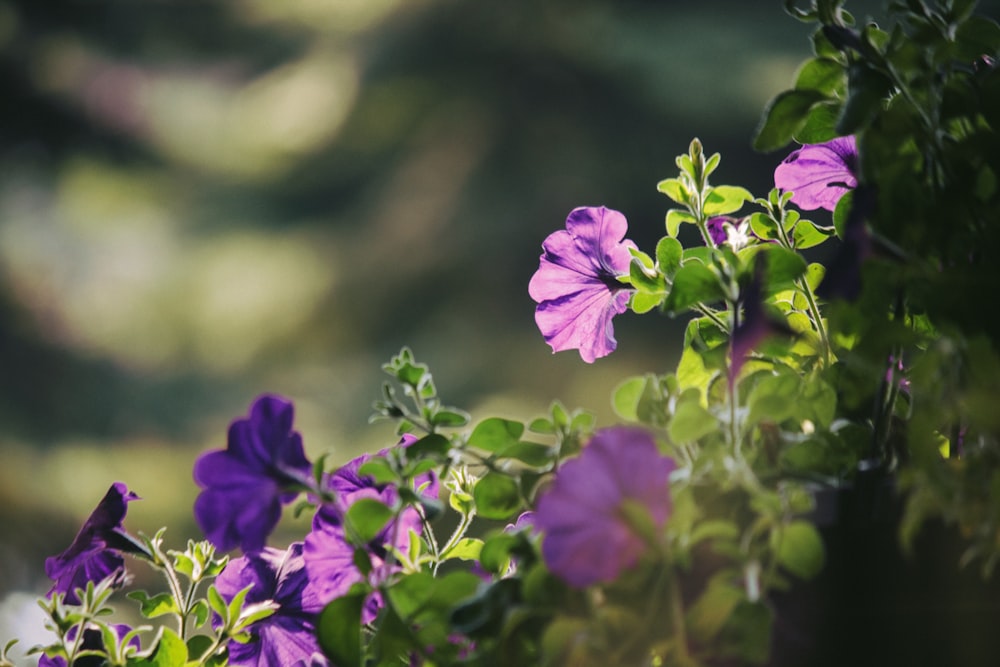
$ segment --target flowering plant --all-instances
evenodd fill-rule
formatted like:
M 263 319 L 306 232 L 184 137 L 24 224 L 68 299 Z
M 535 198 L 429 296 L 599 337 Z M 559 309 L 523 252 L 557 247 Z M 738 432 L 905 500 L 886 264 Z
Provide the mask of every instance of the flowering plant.
M 758 198 L 742 187 L 712 183 L 721 162 L 695 139 L 657 189 L 669 199 L 664 235 L 649 253 L 629 239 L 625 214 L 602 206 L 577 207 L 543 243 L 539 266 L 528 286 L 538 327 L 553 351 L 576 350 L 588 364 L 616 350 L 613 319 L 627 311 L 689 317 L 677 369 L 624 379 L 611 396 L 621 424 L 598 427 L 589 413 L 553 403 L 545 415 L 527 422 L 495 416 L 478 419 L 442 401 L 428 368 L 404 348 L 383 367 L 389 377 L 372 419 L 395 421 L 399 443 L 336 468 L 306 458 L 290 400 L 264 394 L 229 428 L 227 448 L 202 454 L 193 469 L 201 491 L 193 509 L 206 540 L 166 550 L 164 530 L 150 536 L 125 530 L 126 507 L 139 496 L 116 481 L 65 552 L 45 562 L 54 586 L 42 602 L 54 640 L 35 649 L 41 666 L 106 664 L 116 667 L 390 665 L 707 665 L 780 663 L 781 598 L 833 565 L 819 510 L 823 492 L 884 485 L 906 508 L 889 532 L 911 548 L 930 517 L 958 527 L 964 539 L 962 558 L 988 576 L 1000 555 L 1000 429 L 993 403 L 998 393 L 1000 324 L 980 300 L 995 288 L 1000 164 L 1000 27 L 965 0 L 892 2 L 887 28 L 857 22 L 838 0 L 815 0 L 804 10 L 788 0 L 787 11 L 818 26 L 813 36 L 815 57 L 802 64 L 793 87 L 771 101 L 754 142 L 764 152 L 800 143 L 775 169 L 775 188 Z M 163 591 L 128 593 L 149 625 L 111 623 L 111 595 L 128 583 L 133 558 L 163 573 Z M 286 506 L 313 514 L 309 534 L 280 549 L 269 542 Z

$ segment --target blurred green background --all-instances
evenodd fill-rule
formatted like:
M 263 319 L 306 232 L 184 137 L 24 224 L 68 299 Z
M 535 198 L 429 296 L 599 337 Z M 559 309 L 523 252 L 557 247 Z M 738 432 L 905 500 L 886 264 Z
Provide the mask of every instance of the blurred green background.
M 331 450 L 335 462 L 394 442 L 390 426 L 366 424 L 383 378 L 379 365 L 405 344 L 431 366 L 444 401 L 472 411 L 528 419 L 545 411 L 554 397 L 610 422 L 609 390 L 632 372 L 666 371 L 676 363 L 683 323 L 654 315 L 617 317 L 618 352 L 589 366 L 572 351 L 553 356 L 535 326 L 527 286 L 544 240 L 576 205 L 604 205 L 626 213 L 632 239 L 649 251 L 662 232 L 668 200 L 654 189 L 695 135 L 724 158 L 715 179 L 766 194 L 781 154 L 758 155 L 749 144 L 766 100 L 792 83 L 795 68 L 810 52 L 810 28 L 783 14 L 781 2 L 610 0 L 0 0 L 0 599 L 19 590 L 0 606 L 0 640 L 20 631 L 25 597 L 46 591 L 42 559 L 63 549 L 112 481 L 123 480 L 145 499 L 131 505 L 126 527 L 151 533 L 165 524 L 172 547 L 199 535 L 189 510 L 196 491 L 189 472 L 197 452 L 225 445 L 226 426 L 262 391 L 291 397 L 310 456 Z M 859 15 L 879 9 L 881 2 L 850 3 Z

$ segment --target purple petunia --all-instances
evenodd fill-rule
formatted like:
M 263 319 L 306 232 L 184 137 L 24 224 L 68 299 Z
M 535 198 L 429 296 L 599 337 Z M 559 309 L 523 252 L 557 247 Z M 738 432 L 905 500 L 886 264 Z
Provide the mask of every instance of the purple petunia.
M 841 197 L 848 191 L 857 186 L 857 168 L 858 156 L 855 138 L 847 135 L 824 143 L 806 145 L 790 154 L 774 171 L 775 186 L 781 190 L 793 192 L 792 202 L 802 209 L 807 210 L 822 208 L 832 211 Z
M 312 530 L 305 540 L 304 557 L 309 576 L 314 583 L 321 598 L 327 602 L 346 593 L 352 585 L 365 579 L 354 559 L 355 546 L 348 541 L 343 523 L 345 514 L 350 505 L 362 498 L 372 498 L 392 508 L 398 500 L 398 490 L 392 486 L 377 485 L 372 478 L 359 474 L 360 467 L 371 457 L 365 454 L 350 461 L 328 478 L 325 485 L 337 494 L 337 501 L 323 506 L 315 515 Z M 379 583 L 399 568 L 390 564 L 389 551 L 394 550 L 404 553 L 408 550 L 411 531 L 420 535 L 423 522 L 418 511 L 412 507 L 406 507 L 397 518 L 391 520 L 365 547 L 372 567 L 368 580 L 372 584 Z M 438 498 L 438 481 L 434 474 L 426 474 L 414 480 L 419 493 L 426 498 Z M 362 612 L 362 621 L 366 623 L 374 619 L 383 602 L 378 594 L 373 594 L 366 602 Z M 406 434 L 397 446 L 407 446 L 416 441 L 416 437 Z
M 539 267 L 529 283 L 529 294 L 537 304 L 535 320 L 546 341 L 555 352 L 577 348 L 583 360 L 590 363 L 613 352 L 617 344 L 613 333 L 612 318 L 626 310 L 631 289 L 617 278 L 628 274 L 631 257 L 629 249 L 637 246 L 625 237 L 628 223 L 622 213 L 603 207 L 582 207 L 572 210 L 566 221 L 566 228 L 549 235 L 544 242 Z
M 86 651 L 105 651 L 104 635 L 97 627 L 88 627 L 83 632 L 83 636 L 78 650 L 81 652 Z M 66 667 L 67 662 L 66 658 L 59 656 L 50 657 L 43 654 L 39 656 L 38 667 Z M 74 660 L 74 667 L 98 667 L 106 662 L 99 656 L 89 655 Z M 113 624 L 109 627 L 114 631 L 120 641 L 132 628 L 124 624 Z M 138 636 L 133 636 L 127 644 L 137 649 L 141 649 L 141 644 Z M 79 625 L 70 629 L 66 636 L 69 641 L 73 641 L 77 634 Z
M 230 424 L 227 449 L 205 453 L 195 462 L 194 479 L 202 489 L 195 502 L 194 511 L 197 522 L 208 539 L 221 551 L 228 551 L 239 545 L 245 553 L 257 552 L 264 547 L 267 538 L 280 519 L 282 505 L 293 501 L 302 486 L 308 482 L 312 466 L 305 456 L 301 436 L 292 429 L 294 410 L 292 403 L 279 397 L 266 395 L 258 398 L 252 405 L 249 418 L 239 419 Z
M 229 603 L 240 590 L 252 585 L 245 599 L 246 604 L 269 602 L 278 605 L 273 614 L 252 624 L 248 630 L 250 637 L 248 642 L 230 641 L 228 664 L 237 667 L 271 667 L 277 665 L 327 665 L 316 638 L 316 617 L 323 607 L 323 603 L 309 579 L 305 567 L 302 542 L 296 542 L 285 551 L 267 547 L 255 553 L 230 561 L 214 583 L 218 592 Z
M 67 604 L 80 604 L 76 589 L 85 589 L 88 582 L 97 583 L 114 576 L 116 586 L 124 584 L 125 570 L 122 552 L 143 553 L 143 549 L 123 530 L 122 523 L 127 511 L 127 503 L 139 498 L 124 483 L 116 482 L 111 487 L 83 525 L 68 549 L 58 555 L 47 558 L 45 562 L 46 575 L 55 582 L 47 594 L 64 593 Z
M 542 553 L 548 569 L 574 587 L 581 588 L 595 583 L 612 581 L 623 571 L 635 565 L 649 547 L 646 539 L 637 531 L 628 515 L 638 508 L 647 513 L 654 527 L 661 531 L 672 508 L 668 479 L 676 464 L 672 459 L 661 454 L 651 434 L 641 428 L 618 426 L 597 431 L 578 457 L 567 461 L 559 469 L 552 485 L 539 499 L 534 518 L 535 527 L 543 534 Z

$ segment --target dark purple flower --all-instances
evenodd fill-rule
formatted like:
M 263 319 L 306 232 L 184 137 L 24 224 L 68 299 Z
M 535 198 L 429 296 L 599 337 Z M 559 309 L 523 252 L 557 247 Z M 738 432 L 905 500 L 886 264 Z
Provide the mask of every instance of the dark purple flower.
M 612 352 L 616 347 L 612 324 L 613 316 L 625 312 L 631 289 L 616 278 L 628 274 L 631 257 L 629 249 L 637 246 L 625 237 L 628 222 L 620 212 L 601 207 L 582 207 L 572 210 L 566 221 L 566 228 L 549 235 L 544 242 L 539 268 L 529 282 L 529 295 L 538 303 L 535 320 L 546 341 L 555 352 L 577 348 L 583 360 L 589 363 Z
M 88 628 L 83 631 L 83 637 L 78 651 L 103 651 L 105 647 L 103 634 L 98 628 Z M 81 657 L 74 661 L 74 667 L 100 667 L 106 663 L 105 659 L 100 656 L 92 655 Z M 43 654 L 39 658 L 38 667 L 66 667 L 67 662 L 65 658 L 60 656 L 50 657 Z M 124 624 L 111 624 L 110 626 L 117 635 L 119 642 L 132 628 Z M 141 650 L 141 644 L 138 636 L 133 636 L 127 644 Z M 71 641 L 75 640 L 78 626 L 70 629 L 66 638 Z
M 790 154 L 776 169 L 774 175 L 776 188 L 793 192 L 792 202 L 802 209 L 807 210 L 822 208 L 832 211 L 843 194 L 857 186 L 857 150 L 854 136 L 845 136 L 824 143 L 806 145 Z
M 316 637 L 316 618 L 324 605 L 307 575 L 303 555 L 303 544 L 297 541 L 284 551 L 269 547 L 229 562 L 215 582 L 218 592 L 228 603 L 241 590 L 253 584 L 245 599 L 246 604 L 272 602 L 278 606 L 273 614 L 252 624 L 249 628 L 250 640 L 246 643 L 234 641 L 229 642 L 229 665 L 245 667 L 270 667 L 278 665 L 326 665 Z
M 45 562 L 46 575 L 55 582 L 48 593 L 49 598 L 56 593 L 65 593 L 65 601 L 70 604 L 79 604 L 80 600 L 75 589 L 85 589 L 88 582 L 97 583 L 114 576 L 116 587 L 124 583 L 125 570 L 122 552 L 139 553 L 145 551 L 123 530 L 122 523 L 127 511 L 127 503 L 138 498 L 124 483 L 116 482 L 109 489 L 104 497 L 88 518 L 67 550 L 58 555 L 47 558 Z
M 750 228 L 748 219 L 739 219 L 729 216 L 717 216 L 708 219 L 705 225 L 712 241 L 715 246 L 728 245 L 735 251 L 739 251 L 758 238 Z
M 282 505 L 294 500 L 303 484 L 308 483 L 312 466 L 305 456 L 301 436 L 292 429 L 294 410 L 292 403 L 279 397 L 266 395 L 258 398 L 252 405 L 249 418 L 239 419 L 230 424 L 227 449 L 205 453 L 195 462 L 194 479 L 203 490 L 195 500 L 194 511 L 197 522 L 208 539 L 220 550 L 227 551 L 239 545 L 245 553 L 260 551 L 280 518 Z
M 343 523 L 345 513 L 352 503 L 362 498 L 372 498 L 392 508 L 398 500 L 398 491 L 392 485 L 377 485 L 372 478 L 358 474 L 360 467 L 370 458 L 370 454 L 363 454 L 344 465 L 327 479 L 327 486 L 337 494 L 336 502 L 323 505 L 314 517 L 312 530 L 305 540 L 304 556 L 309 575 L 322 599 L 327 602 L 346 593 L 353 584 L 365 580 L 354 559 L 355 546 L 348 541 Z M 422 527 L 422 520 L 418 511 L 412 507 L 406 507 L 397 519 L 391 520 L 365 547 L 372 568 L 367 580 L 374 586 L 399 569 L 398 565 L 390 565 L 389 553 L 393 549 L 406 554 L 408 549 L 411 531 L 419 535 Z M 425 498 L 438 498 L 438 482 L 436 476 L 430 473 L 415 479 L 416 490 Z M 383 602 L 378 594 L 373 594 L 366 602 L 362 612 L 362 620 L 366 623 L 374 619 Z M 406 446 L 416 441 L 414 436 L 404 435 L 398 446 Z
M 647 540 L 634 525 L 633 514 L 638 510 L 645 512 L 656 530 L 662 530 L 672 508 L 668 479 L 676 464 L 672 459 L 661 454 L 649 432 L 636 427 L 618 426 L 597 431 L 578 457 L 567 461 L 557 471 L 553 484 L 539 499 L 534 519 L 535 525 L 543 535 L 542 554 L 549 570 L 576 588 L 614 580 L 622 571 L 634 566 L 649 547 Z
M 725 227 L 726 223 L 732 224 L 735 220 L 729 216 L 717 216 L 707 219 L 706 225 L 710 238 L 715 246 L 719 246 L 725 243 L 727 239 L 727 235 Z

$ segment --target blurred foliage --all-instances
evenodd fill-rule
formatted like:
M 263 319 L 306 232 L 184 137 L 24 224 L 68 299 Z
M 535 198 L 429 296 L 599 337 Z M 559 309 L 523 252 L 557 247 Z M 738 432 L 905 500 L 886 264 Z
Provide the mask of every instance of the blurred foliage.
M 584 368 L 572 354 L 552 356 L 534 326 L 527 284 L 545 238 L 574 206 L 605 204 L 627 213 L 631 237 L 643 246 L 662 235 L 664 202 L 654 186 L 693 135 L 726 157 L 723 179 L 766 193 L 779 155 L 756 155 L 748 144 L 765 102 L 788 83 L 811 46 L 794 20 L 738 0 L 691 3 L 591 0 L 477 2 L 454 0 L 229 0 L 129 2 L 122 0 L 0 0 L 0 369 L 0 593 L 19 587 L 43 588 L 42 558 L 67 544 L 79 520 L 112 479 L 124 479 L 145 498 L 129 515 L 136 531 L 170 522 L 179 535 L 192 534 L 190 465 L 196 451 L 223 443 L 226 426 L 260 391 L 275 391 L 295 399 L 308 450 L 350 455 L 392 442 L 391 432 L 364 423 L 380 388 L 379 362 L 405 343 L 434 366 L 444 399 L 530 418 L 556 397 L 610 418 L 607 388 L 656 359 L 673 367 L 684 331 L 664 318 L 616 322 L 622 349 L 612 358 Z

